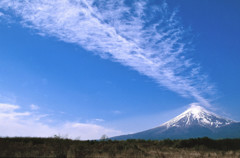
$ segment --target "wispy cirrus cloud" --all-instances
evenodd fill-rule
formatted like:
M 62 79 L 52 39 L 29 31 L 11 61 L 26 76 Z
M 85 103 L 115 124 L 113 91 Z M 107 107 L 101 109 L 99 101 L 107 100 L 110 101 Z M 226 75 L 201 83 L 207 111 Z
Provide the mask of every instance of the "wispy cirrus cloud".
M 48 119 L 48 115 L 46 114 L 35 113 L 27 111 L 21 111 L 21 107 L 18 105 L 14 105 L 10 104 L 0 103 L 0 130 L 1 128 L 0 137 L 7 136 L 14 137 L 18 136 L 45 137 L 51 137 L 55 135 L 66 136 L 73 139 L 75 138 L 79 138 L 83 140 L 90 139 L 98 139 L 104 134 L 110 136 L 114 136 L 122 134 L 122 132 L 117 130 L 112 129 L 101 126 L 95 123 L 87 123 L 67 121 L 61 122 L 54 126 L 50 125 L 47 121 L 44 121 L 43 117 Z
M 118 62 L 154 79 L 159 84 L 185 97 L 193 97 L 199 102 L 206 106 L 211 106 L 205 95 L 211 92 L 212 86 L 206 82 L 206 77 L 199 72 L 199 66 L 193 63 L 187 56 L 188 42 L 186 42 L 186 32 L 176 16 L 176 11 L 170 11 L 165 1 L 159 6 L 151 5 L 148 1 L 138 0 L 125 2 L 124 0 L 57 0 L 53 1 L 45 0 L 24 0 L 20 1 L 10 0 L 1 0 L 0 6 L 5 12 L 21 18 L 21 23 L 25 26 L 36 30 L 42 35 L 48 35 L 53 36 L 63 41 L 80 45 L 87 50 L 91 51 L 100 56 Z

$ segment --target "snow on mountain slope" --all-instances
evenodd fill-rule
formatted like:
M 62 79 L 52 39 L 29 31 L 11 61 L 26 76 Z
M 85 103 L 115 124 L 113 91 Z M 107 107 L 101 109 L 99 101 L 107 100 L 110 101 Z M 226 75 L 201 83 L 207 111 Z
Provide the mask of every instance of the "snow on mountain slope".
M 215 139 L 224 138 L 240 138 L 240 122 L 236 122 L 229 119 L 226 119 L 208 111 L 204 108 L 195 103 L 190 106 L 191 107 L 178 116 L 160 126 L 151 129 L 136 133 L 132 134 L 124 135 L 113 137 L 110 139 L 116 140 L 139 139 L 143 139 L 150 140 L 148 139 L 156 140 L 169 139 L 167 138 L 174 139 L 183 139 L 203 137 L 207 137 Z
M 204 108 L 195 104 L 192 104 L 191 107 L 184 112 L 178 116 L 167 122 L 162 125 L 162 126 L 166 126 L 167 128 L 174 127 L 187 127 L 193 125 L 199 125 L 204 127 L 213 128 L 217 128 L 225 126 L 231 124 L 229 123 L 234 123 L 234 121 L 227 119 L 221 117 L 213 113 L 208 111 Z

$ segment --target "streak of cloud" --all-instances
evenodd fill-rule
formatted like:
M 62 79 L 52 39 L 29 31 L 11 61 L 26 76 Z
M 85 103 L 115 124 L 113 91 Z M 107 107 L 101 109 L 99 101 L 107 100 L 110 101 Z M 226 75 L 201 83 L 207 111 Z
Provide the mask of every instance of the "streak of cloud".
M 146 1 L 141 0 L 135 1 L 131 1 L 127 3 L 123 0 L 57 0 L 53 1 L 45 0 L 23 0 L 19 1 L 11 0 L 1 0 L 0 7 L 4 11 L 20 18 L 23 25 L 36 30 L 42 35 L 48 35 L 53 36 L 63 41 L 80 45 L 87 50 L 91 51 L 104 58 L 107 58 L 136 70 L 142 74 L 152 78 L 161 85 L 185 97 L 192 97 L 202 104 L 209 107 L 211 103 L 204 97 L 212 91 L 212 86 L 206 82 L 206 77 L 199 72 L 199 66 L 193 63 L 187 56 L 188 42 L 186 42 L 186 32 L 176 16 L 176 11 L 170 11 L 165 1 L 159 6 L 152 5 Z

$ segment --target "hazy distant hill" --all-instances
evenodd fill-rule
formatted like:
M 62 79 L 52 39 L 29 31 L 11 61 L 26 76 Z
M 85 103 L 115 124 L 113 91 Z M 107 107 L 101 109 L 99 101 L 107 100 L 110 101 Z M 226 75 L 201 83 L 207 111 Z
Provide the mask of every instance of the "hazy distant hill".
M 240 138 L 240 122 L 236 122 L 232 120 L 226 119 L 206 110 L 200 106 L 193 106 L 184 112 L 178 116 L 167 122 L 158 127 L 148 130 L 133 134 L 119 136 L 110 138 L 115 140 L 138 139 L 168 139 L 166 138 L 175 139 L 182 139 L 202 137 L 207 137 L 216 139 L 219 138 Z

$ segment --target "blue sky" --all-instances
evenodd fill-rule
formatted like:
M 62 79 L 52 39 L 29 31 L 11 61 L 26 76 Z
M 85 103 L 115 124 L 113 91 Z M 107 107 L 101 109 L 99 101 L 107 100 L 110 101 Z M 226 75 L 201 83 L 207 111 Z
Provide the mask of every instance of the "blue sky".
M 230 3 L 225 0 L 203 1 L 178 0 L 164 1 L 128 1 L 58 0 L 50 3 L 46 0 L 13 2 L 13 0 L 2 0 L 0 4 L 0 107 L 0 117 L 2 136 L 51 136 L 55 134 L 66 135 L 72 138 L 81 137 L 81 139 L 98 139 L 103 133 L 110 136 L 140 131 L 157 126 L 185 110 L 191 103 L 195 102 L 219 114 L 239 121 L 240 83 L 239 61 L 240 23 L 240 1 L 234 0 Z

